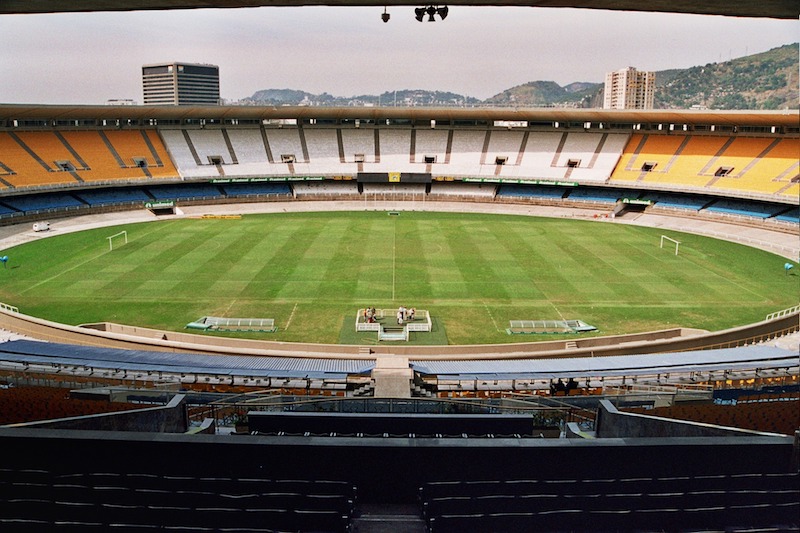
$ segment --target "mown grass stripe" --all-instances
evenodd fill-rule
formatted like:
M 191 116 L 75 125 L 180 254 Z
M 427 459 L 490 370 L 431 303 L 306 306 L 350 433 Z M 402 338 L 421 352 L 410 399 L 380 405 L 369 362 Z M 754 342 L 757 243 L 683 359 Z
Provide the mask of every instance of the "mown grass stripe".
M 432 281 L 427 257 L 422 253 L 429 231 L 427 224 L 418 220 L 400 217 L 395 223 L 395 231 L 397 238 L 395 242 L 396 262 L 395 291 L 395 300 L 408 300 L 403 304 L 413 308 L 420 299 L 428 299 L 433 296 Z

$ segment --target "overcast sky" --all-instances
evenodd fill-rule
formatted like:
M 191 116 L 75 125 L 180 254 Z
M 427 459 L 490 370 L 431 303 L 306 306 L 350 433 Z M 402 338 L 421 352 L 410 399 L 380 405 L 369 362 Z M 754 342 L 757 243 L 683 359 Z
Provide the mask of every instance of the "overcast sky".
M 601 82 L 606 71 L 632 66 L 646 70 L 690 67 L 760 52 L 799 40 L 799 21 L 566 9 L 475 7 L 454 6 L 445 21 L 417 23 L 412 7 L 390 7 L 391 20 L 385 24 L 380 19 L 382 8 L 330 7 L 219 9 L 34 15 L 0 15 L 0 103 L 101 104 L 110 99 L 132 99 L 142 102 L 141 65 L 173 61 L 217 64 L 220 68 L 222 98 L 236 101 L 264 88 L 287 88 L 349 96 L 404 89 L 446 90 L 482 99 L 532 80 L 552 80 L 562 85 L 576 81 Z

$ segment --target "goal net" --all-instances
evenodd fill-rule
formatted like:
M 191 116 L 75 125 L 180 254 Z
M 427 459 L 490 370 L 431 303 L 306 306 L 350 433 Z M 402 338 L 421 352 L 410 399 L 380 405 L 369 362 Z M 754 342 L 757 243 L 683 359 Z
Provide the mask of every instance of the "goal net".
M 365 210 L 386 211 L 393 211 L 408 210 L 413 211 L 424 206 L 426 194 L 424 189 L 410 188 L 398 188 L 394 189 L 383 189 L 365 190 L 362 195 L 364 200 L 364 206 Z
M 670 250 L 674 244 L 674 254 L 677 256 L 679 253 L 679 247 L 681 242 L 671 238 L 665 235 L 661 235 L 660 240 L 660 248 L 664 249 L 665 245 L 665 241 L 667 242 L 667 246 Z
M 107 238 L 109 245 L 109 250 L 113 251 L 116 242 L 116 247 L 118 247 L 128 243 L 127 231 L 122 231 L 120 232 L 108 237 Z

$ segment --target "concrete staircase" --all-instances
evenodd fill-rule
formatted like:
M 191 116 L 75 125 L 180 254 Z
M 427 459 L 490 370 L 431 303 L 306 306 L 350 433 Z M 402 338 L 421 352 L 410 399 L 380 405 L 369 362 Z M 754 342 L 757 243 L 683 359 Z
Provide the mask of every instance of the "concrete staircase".
M 379 334 L 379 341 L 408 341 L 408 333 L 405 328 L 391 327 L 381 327 Z
M 374 384 L 370 383 L 358 387 L 354 389 L 350 395 L 354 397 L 358 397 L 373 396 L 374 394 Z
M 412 388 L 412 397 L 427 397 L 429 398 L 435 396 L 432 392 L 424 387 L 417 384 L 414 384 Z

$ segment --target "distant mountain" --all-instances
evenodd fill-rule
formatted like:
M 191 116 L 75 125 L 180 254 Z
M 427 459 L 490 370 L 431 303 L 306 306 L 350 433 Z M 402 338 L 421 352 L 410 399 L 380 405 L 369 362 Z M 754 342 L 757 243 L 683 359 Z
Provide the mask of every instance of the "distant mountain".
M 254 101 L 276 104 L 284 104 L 295 105 L 307 98 L 315 96 L 304 91 L 288 89 L 266 89 L 264 90 L 260 90 L 253 94 L 250 98 Z
M 599 84 L 595 83 L 585 82 L 574 82 L 565 86 L 564 85 L 564 90 L 570 93 L 575 93 L 582 92 L 588 90 L 595 90 Z
M 800 104 L 799 85 L 798 42 L 760 53 L 728 61 L 683 69 L 675 69 L 656 72 L 655 108 L 663 109 L 688 109 L 694 107 L 714 109 L 797 109 Z M 554 81 L 532 81 L 511 88 L 482 101 L 472 97 L 450 92 L 419 90 L 401 90 L 385 92 L 379 95 L 363 95 L 348 97 L 333 96 L 327 93 L 314 94 L 298 90 L 282 89 L 260 90 L 240 103 L 247 105 L 379 106 L 454 106 L 467 107 L 485 105 L 521 107 L 554 107 L 597 108 L 603 106 L 603 83 L 574 82 L 562 87 Z
M 576 82 L 563 87 L 552 81 L 533 81 L 506 90 L 486 100 L 486 104 L 517 106 L 544 107 L 592 107 L 598 92 L 602 90 L 602 84 L 585 82 Z
M 338 106 L 391 106 L 395 105 L 404 106 L 473 106 L 482 103 L 479 99 L 450 92 L 419 90 L 400 90 L 383 93 L 379 95 L 362 95 L 347 97 L 333 96 L 327 93 L 314 94 L 299 90 L 281 89 L 267 89 L 258 91 L 248 98 L 241 102 L 245 104 Z
M 399 105 L 431 106 L 474 105 L 481 103 L 479 99 L 463 95 L 450 92 L 419 90 L 397 90 L 399 91 L 385 92 L 378 97 L 377 101 L 373 100 L 373 103 L 383 105 L 393 105 L 396 103 Z M 358 98 L 366 99 L 366 95 Z
M 727 61 L 688 68 L 662 71 L 656 73 L 655 107 L 660 108 L 685 109 L 698 106 L 714 109 L 797 109 L 799 104 L 798 53 L 798 42 L 764 52 Z

